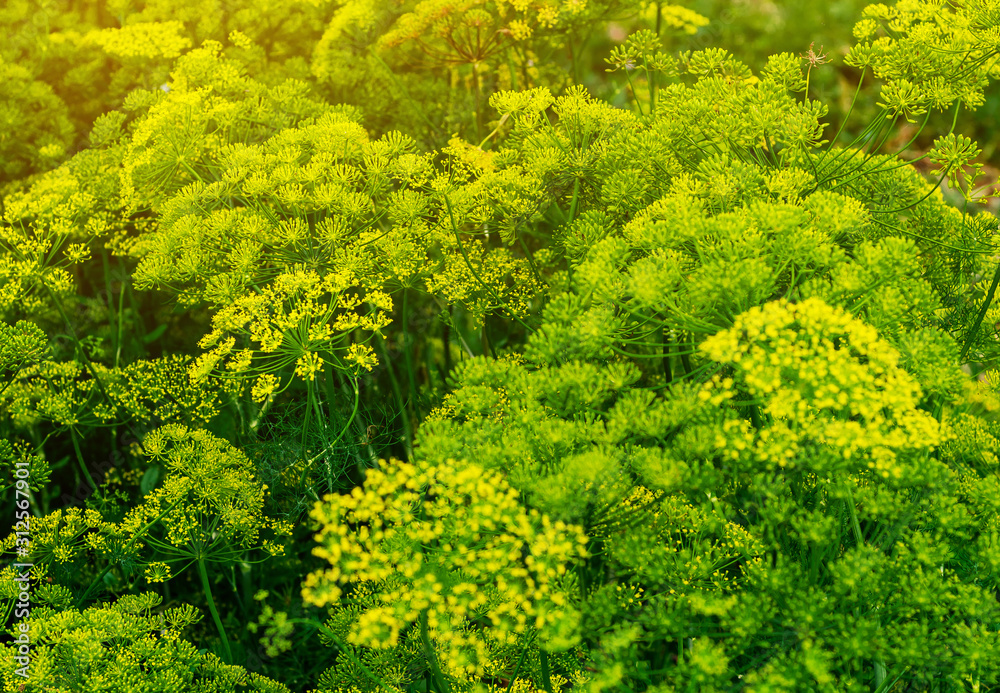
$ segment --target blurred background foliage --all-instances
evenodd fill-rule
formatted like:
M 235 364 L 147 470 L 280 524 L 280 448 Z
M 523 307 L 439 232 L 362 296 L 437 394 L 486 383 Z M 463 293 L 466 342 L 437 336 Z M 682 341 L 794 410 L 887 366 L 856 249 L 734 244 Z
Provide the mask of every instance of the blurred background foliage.
M 627 104 L 629 86 L 620 74 L 606 72 L 609 51 L 637 29 L 657 31 L 667 52 L 720 47 L 731 51 L 754 70 L 760 69 L 769 55 L 785 51 L 805 55 L 811 49 L 829 61 L 811 77 L 812 95 L 828 105 L 831 132 L 840 126 L 861 73 L 841 62 L 853 42 L 852 29 L 866 3 L 861 0 L 836 0 L 824 3 L 787 0 L 696 0 L 680 4 L 647 1 L 592 0 L 569 3 L 550 23 L 528 20 L 529 13 L 556 3 L 465 0 L 456 2 L 288 0 L 277 2 L 86 2 L 14 0 L 0 8 L 0 26 L 6 39 L 0 47 L 3 99 L 0 114 L 0 185 L 5 187 L 56 165 L 84 147 L 96 117 L 119 106 L 132 89 L 159 89 L 168 82 L 171 63 L 182 52 L 208 39 L 225 42 L 234 29 L 246 37 L 225 48 L 258 80 L 271 85 L 290 78 L 305 81 L 317 96 L 334 103 L 352 103 L 363 110 L 365 126 L 376 135 L 406 123 L 408 133 L 427 149 L 442 147 L 455 133 L 476 142 L 492 129 L 488 95 L 494 91 L 545 86 L 558 94 L 573 84 L 583 84 L 596 96 L 620 106 Z M 996 95 L 963 119 L 965 133 L 978 142 L 987 161 L 999 143 L 992 125 L 1000 114 Z M 862 90 L 855 111 L 861 124 L 876 111 L 874 89 Z M 937 114 L 929 122 L 928 133 L 948 126 L 948 115 Z M 885 149 L 908 142 L 910 133 L 904 130 Z M 930 141 L 920 137 L 910 152 L 928 150 Z

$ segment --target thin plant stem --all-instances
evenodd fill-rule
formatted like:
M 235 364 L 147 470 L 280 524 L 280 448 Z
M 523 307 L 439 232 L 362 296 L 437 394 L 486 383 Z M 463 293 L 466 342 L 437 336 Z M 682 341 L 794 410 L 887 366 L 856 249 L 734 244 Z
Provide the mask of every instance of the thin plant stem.
M 661 355 L 665 381 L 668 385 L 672 380 L 672 371 L 670 362 L 671 356 L 671 334 L 665 326 L 661 327 L 662 341 L 662 351 Z
M 1000 283 L 1000 263 L 998 265 L 986 297 L 983 302 L 977 315 L 975 322 L 967 334 L 965 340 L 959 359 L 960 362 L 966 358 L 974 338 L 987 312 L 993 301 L 997 288 Z
M 380 335 L 376 333 L 374 340 L 379 357 L 385 365 L 386 369 L 402 422 L 407 459 L 412 459 L 413 434 L 407 406 L 402 394 L 400 385 L 383 339 Z
M 329 450 L 333 447 L 328 441 L 326 434 L 328 424 L 325 418 L 320 405 L 318 396 L 312 400 L 313 406 L 316 413 L 324 443 L 324 450 Z M 333 493 L 333 486 L 332 471 L 328 456 L 324 459 L 327 476 L 327 480 L 328 484 L 327 489 L 329 493 Z M 327 379 L 327 388 L 332 391 L 332 383 Z M 332 410 L 332 401 L 330 405 Z
M 335 439 L 324 445 L 323 449 L 313 457 L 305 461 L 305 464 L 299 482 L 300 489 L 304 483 L 306 475 L 310 466 L 322 456 L 330 451 L 339 441 L 344 435 L 352 424 L 359 409 L 360 391 L 356 378 L 351 380 L 354 393 L 354 404 L 350 417 Z
M 533 631 L 531 636 L 525 643 L 522 649 L 520 656 L 513 672 L 510 677 L 505 692 L 509 693 L 514 684 L 517 676 L 520 671 L 526 657 L 528 650 L 538 631 Z
M 854 91 L 854 96 L 851 100 L 851 104 L 840 123 L 840 128 L 837 129 L 837 133 L 830 142 L 830 145 L 823 157 L 819 163 L 822 164 L 828 153 L 833 150 L 833 146 L 844 132 L 844 128 L 847 127 L 847 122 L 850 118 L 858 101 L 858 97 L 861 93 L 861 86 L 864 84 L 865 76 L 868 72 L 868 68 L 861 69 L 861 75 L 858 79 L 858 87 Z
M 307 381 L 307 402 L 303 416 L 302 429 L 300 439 L 300 453 L 303 460 L 307 458 L 306 445 L 309 420 L 312 412 L 312 407 L 308 405 L 314 397 L 312 381 Z M 304 466 L 303 473 L 303 481 L 305 474 L 306 468 Z
M 64 321 L 77 348 L 79 354 L 82 358 L 95 381 L 99 389 L 108 401 L 110 400 L 102 380 L 98 375 L 96 370 L 79 340 L 70 320 L 56 294 L 48 285 L 43 283 L 43 285 Z
M 428 628 L 428 617 L 426 609 L 420 616 L 420 633 L 422 646 L 425 656 L 429 662 L 435 683 L 438 688 L 438 693 L 450 693 L 450 688 L 444 679 L 441 671 L 429 637 Z
M 414 368 L 411 344 L 411 337 L 409 329 L 409 304 L 408 302 L 409 290 L 404 288 L 403 293 L 401 313 L 402 332 L 404 359 L 407 372 L 407 376 L 409 387 L 409 398 L 412 410 L 418 419 L 420 415 L 419 407 L 416 400 L 418 393 Z
M 553 689 L 551 681 L 548 653 L 543 649 L 539 649 L 542 679 L 543 685 L 547 693 L 553 693 Z
M 639 113 L 640 118 L 644 123 L 648 123 L 646 115 L 643 110 L 629 72 L 629 68 L 625 67 L 625 76 L 634 99 L 636 107 Z
M 452 361 L 450 349 L 450 343 L 451 325 L 447 322 L 442 321 L 442 328 L 443 362 L 443 380 L 446 384 L 452 369 Z
M 228 638 L 220 617 L 212 592 L 208 575 L 204 556 L 200 556 L 197 562 L 199 574 L 205 596 L 207 600 L 211 615 L 222 640 L 226 664 L 233 664 L 233 658 Z
M 89 472 L 80 447 L 78 437 L 74 427 L 70 427 L 71 439 L 77 460 L 81 471 L 93 491 L 97 491 L 97 484 Z

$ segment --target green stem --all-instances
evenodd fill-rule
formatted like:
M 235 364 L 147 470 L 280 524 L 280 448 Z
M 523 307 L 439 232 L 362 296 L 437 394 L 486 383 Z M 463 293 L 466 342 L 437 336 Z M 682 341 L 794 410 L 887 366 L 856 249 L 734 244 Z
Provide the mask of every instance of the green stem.
M 853 495 L 850 486 L 845 486 L 848 497 L 847 504 L 849 511 L 852 531 L 858 546 L 864 546 L 866 542 L 865 541 L 861 530 L 855 505 L 853 499 Z
M 6 624 L 9 623 L 10 616 L 13 611 L 15 607 L 16 602 L 13 598 L 9 600 L 7 600 L 3 608 L 2 613 L 0 613 L 0 618 L 2 618 L 2 623 Z
M 876 659 L 874 662 L 875 676 L 875 682 L 877 690 L 881 690 L 884 682 L 887 677 L 886 667 L 884 661 L 880 659 Z
M 889 116 L 885 109 L 881 109 L 874 120 L 868 123 L 858 136 L 843 148 L 835 150 L 832 146 L 828 147 L 817 166 L 822 166 L 828 156 L 833 152 L 835 160 L 841 158 L 842 153 L 846 155 L 846 159 L 838 163 L 831 174 L 816 183 L 814 190 L 818 189 L 834 178 L 854 173 L 863 167 L 864 162 L 859 166 L 846 173 L 841 172 L 842 168 L 852 161 L 858 154 L 864 151 L 863 147 L 865 142 L 876 137 L 884 122 Z
M 525 254 L 525 257 L 536 280 L 540 286 L 544 286 L 545 283 L 540 274 L 536 265 L 532 253 L 521 235 L 516 235 L 516 229 L 515 234 L 520 246 Z
M 204 557 L 198 557 L 198 569 L 204 591 L 212 617 L 222 640 L 224 651 L 226 664 L 233 664 L 233 659 L 228 639 L 212 594 Z
M 438 688 L 438 693 L 450 693 L 450 688 L 444 680 L 441 672 L 429 637 L 428 628 L 428 618 L 426 610 L 420 615 L 420 629 L 421 641 L 424 653 L 430 665 L 433 677 Z
M 313 389 L 313 385 L 312 381 L 307 381 L 307 401 L 303 416 L 302 428 L 300 440 L 300 453 L 303 460 L 307 460 L 307 451 L 306 446 L 309 420 L 313 409 L 309 404 L 314 396 Z M 305 467 L 303 473 L 303 480 L 305 475 Z
M 567 37 L 567 41 L 570 54 L 571 64 L 571 73 L 575 84 L 580 84 L 578 73 L 577 52 L 574 47 L 573 39 L 573 35 L 569 34 Z
M 324 422 L 323 429 L 326 430 L 326 422 L 333 414 L 336 401 L 336 389 L 335 391 L 336 382 L 333 370 L 333 366 L 330 360 L 324 359 L 323 373 L 323 383 L 327 409 L 326 417 L 321 416 Z M 317 407 L 319 410 L 318 403 L 317 399 Z
M 257 437 L 257 432 L 261 422 L 268 411 L 275 398 L 272 396 L 265 400 L 262 404 L 254 413 L 248 424 L 248 428 L 253 436 Z
M 473 122 L 476 140 L 482 138 L 482 105 L 482 98 L 478 67 L 477 63 L 472 63 L 471 67 L 472 71 L 472 78 L 474 101 L 474 107 Z
M 383 339 L 380 334 L 376 334 L 374 340 L 379 357 L 385 365 L 402 422 L 406 454 L 408 460 L 412 459 L 413 435 L 409 415 L 396 374 Z M 447 340 L 444 346 L 447 350 Z
M 553 693 L 553 690 L 551 681 L 548 654 L 544 649 L 539 649 L 542 679 L 544 687 L 547 693 Z
M 644 113 L 632 80 L 628 68 L 624 70 L 626 79 L 632 94 L 635 105 L 639 113 L 639 117 L 644 123 L 648 124 L 645 113 Z
M 332 446 L 327 435 L 327 421 L 321 408 L 319 402 L 319 397 L 312 399 L 314 409 L 320 426 L 320 434 L 322 437 L 324 445 L 324 450 L 330 450 Z M 328 493 L 333 493 L 333 488 L 332 471 L 328 455 L 324 460 L 326 470 L 328 485 Z M 332 385 L 330 381 L 327 381 L 328 394 L 333 394 Z M 330 411 L 333 411 L 333 405 L 331 400 L 330 407 Z
M 322 450 L 316 455 L 309 459 L 306 458 L 299 484 L 300 489 L 304 483 L 307 473 L 312 464 L 322 456 L 330 451 L 346 433 L 353 422 L 359 409 L 360 391 L 356 379 L 352 379 L 351 383 L 353 387 L 354 395 L 354 403 L 352 411 L 346 423 L 337 436 L 329 444 L 325 444 Z
M 113 346 L 115 353 L 115 367 L 118 368 L 122 349 L 123 330 L 124 322 L 122 314 L 122 309 L 124 297 L 124 282 L 122 282 L 119 297 L 117 314 L 115 311 L 108 256 L 106 249 L 101 247 L 101 255 L 104 281 L 109 315 L 115 315 L 114 321 L 116 323 L 116 329 L 113 333 Z
M 581 183 L 579 176 L 577 176 L 574 181 L 573 191 L 567 221 L 571 222 L 575 220 L 578 207 Z
M 645 66 L 647 58 L 644 54 L 643 60 L 644 62 L 644 69 L 647 81 L 647 90 L 649 95 L 650 103 L 649 109 L 651 117 L 655 117 L 656 107 L 656 93 L 655 72 L 651 74 L 647 66 L 646 68 Z
M 504 693 L 509 693 L 514 684 L 517 676 L 520 671 L 528 651 L 528 649 L 538 631 L 533 631 L 531 637 L 526 641 L 519 658 L 516 667 L 511 675 Z
M 478 148 L 482 149 L 487 142 L 500 131 L 509 118 L 509 114 L 504 114 L 500 119 L 497 126 L 483 139 L 479 142 Z M 516 82 L 516 77 L 511 70 L 511 74 Z
M 85 349 L 80 342 L 73 325 L 54 291 L 48 285 L 43 282 L 42 285 L 46 290 L 64 321 L 68 329 L 76 347 L 77 352 L 84 362 L 90 372 L 102 394 L 108 402 L 112 401 L 105 388 L 103 382 L 99 376 L 93 364 L 87 355 Z
M 447 388 L 447 381 L 452 369 L 452 360 L 450 350 L 450 340 L 451 326 L 449 322 L 443 321 L 442 333 L 443 355 L 443 380 Z
M 93 492 L 96 492 L 98 487 L 95 481 L 89 472 L 85 460 L 84 460 L 75 429 L 71 427 L 70 430 L 73 447 L 82 473 L 90 485 Z
M 462 332 L 454 315 L 454 307 L 450 311 L 452 324 L 461 348 L 468 357 L 469 359 L 474 358 L 474 354 L 468 342 Z
M 409 330 L 409 304 L 408 302 L 409 290 L 404 288 L 403 295 L 401 313 L 404 359 L 406 368 L 409 387 L 409 398 L 415 417 L 419 420 L 420 413 L 417 404 L 418 391 L 416 381 L 416 376 L 414 370 L 411 343 L 411 336 Z
M 119 368 L 124 339 L 124 304 L 126 283 L 123 277 L 120 286 L 117 316 L 117 322 L 118 332 L 116 341 L 115 368 Z
M 490 345 L 490 341 L 487 332 L 485 320 L 481 328 L 481 348 L 484 357 L 490 357 L 493 351 Z
M 662 362 L 666 384 L 670 384 L 672 380 L 672 371 L 670 362 L 671 354 L 671 334 L 665 326 L 661 327 L 662 357 Z
M 843 118 L 836 134 L 830 142 L 829 147 L 823 158 L 831 151 L 834 145 L 840 137 L 843 132 L 850 117 L 853 112 L 863 84 L 864 79 L 867 73 L 867 67 L 863 68 L 849 108 Z M 822 163 L 823 159 L 819 162 Z
M 681 355 L 681 360 L 686 376 L 690 376 L 694 371 L 690 358 L 690 354 L 694 352 L 686 351 L 679 351 L 680 357 Z
M 975 335 L 979 328 L 994 298 L 998 284 L 1000 281 L 1000 264 L 998 264 L 990 287 L 987 295 L 981 307 L 974 323 L 967 335 L 959 358 L 959 362 L 963 362 L 969 351 Z

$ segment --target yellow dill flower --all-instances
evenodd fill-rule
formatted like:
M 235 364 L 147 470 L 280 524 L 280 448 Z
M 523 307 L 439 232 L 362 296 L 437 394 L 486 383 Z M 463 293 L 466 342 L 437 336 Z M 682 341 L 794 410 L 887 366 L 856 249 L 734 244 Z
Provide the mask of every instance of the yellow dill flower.
M 265 373 L 258 377 L 255 382 L 251 391 L 251 397 L 256 402 L 261 403 L 267 400 L 276 390 L 280 384 L 277 378 L 271 373 Z
M 301 594 L 307 602 L 321 607 L 336 601 L 345 585 L 376 585 L 382 598 L 361 614 L 348 636 L 351 643 L 376 648 L 395 647 L 404 628 L 426 617 L 430 635 L 442 649 L 446 666 L 483 673 L 486 633 L 467 629 L 468 620 L 479 614 L 488 620 L 489 638 L 524 632 L 529 622 L 541 631 L 540 637 L 553 648 L 563 649 L 575 643 L 580 617 L 563 585 L 568 565 L 585 554 L 586 538 L 580 528 L 525 509 L 503 478 L 476 465 L 450 461 L 441 465 L 392 461 L 368 472 L 365 485 L 346 495 L 328 495 L 310 513 L 320 527 L 314 554 L 329 561 L 331 567 L 308 575 Z
M 900 355 L 874 328 L 815 297 L 796 303 L 777 301 L 752 308 L 738 316 L 733 326 L 705 340 L 700 348 L 715 361 L 731 365 L 749 395 L 761 403 L 761 411 L 771 422 L 751 442 L 756 457 L 769 466 L 833 464 L 832 458 L 811 452 L 815 444 L 835 451 L 844 464 L 860 462 L 884 478 L 900 479 L 905 470 L 898 453 L 936 446 L 946 438 L 936 419 L 918 407 L 923 393 L 916 379 L 899 366 Z M 734 379 L 715 376 L 702 388 L 698 398 L 717 406 L 735 399 Z M 723 436 L 721 448 L 738 457 L 742 448 Z
M 161 582 L 165 582 L 171 578 L 171 568 L 167 563 L 161 562 L 152 562 L 147 565 L 144 571 L 147 581 L 151 583 Z

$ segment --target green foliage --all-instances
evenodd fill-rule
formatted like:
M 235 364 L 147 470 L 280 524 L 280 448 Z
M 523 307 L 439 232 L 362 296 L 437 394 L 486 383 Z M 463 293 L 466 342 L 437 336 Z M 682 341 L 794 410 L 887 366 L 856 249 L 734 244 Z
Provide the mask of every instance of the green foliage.
M 517 0 L 174 2 L 63 4 L 22 0 L 2 9 L 0 113 L 0 496 L 15 513 L 1 545 L 0 610 L 6 615 L 2 690 L 471 692 L 1000 690 L 1000 482 L 997 222 L 978 206 L 992 141 L 975 142 L 975 109 L 990 112 L 1000 16 L 995 2 L 874 4 L 713 3 Z M 30 677 L 17 673 L 21 626 L 30 641 Z M 27 574 L 31 609 L 19 610 Z
M 57 585 L 47 585 L 30 628 L 35 650 L 31 665 L 34 680 L 23 687 L 24 691 L 135 691 L 163 693 L 195 690 L 208 692 L 257 691 L 268 693 L 287 693 L 287 687 L 238 667 L 224 665 L 215 655 L 201 651 L 181 636 L 184 630 L 201 618 L 190 605 L 161 609 L 162 597 L 149 592 L 123 596 L 114 603 L 90 607 L 82 611 L 67 607 L 71 599 L 70 591 Z M 5 655 L 2 673 L 5 686 L 16 687 L 21 679 L 15 674 L 17 645 L 4 645 Z
M 654 4 L 664 18 L 664 33 L 687 35 L 707 23 L 707 19 L 682 6 L 603 0 L 560 2 L 556 0 L 430 0 L 389 4 L 365 0 L 346 1 L 333 15 L 313 54 L 312 73 L 332 101 L 355 103 L 364 110 L 377 132 L 398 128 L 403 121 L 418 140 L 430 146 L 443 144 L 450 133 L 458 132 L 473 143 L 488 135 L 490 95 L 501 90 L 522 90 L 545 87 L 562 90 L 581 78 L 588 58 L 587 42 L 607 19 L 632 16 Z
M 274 83 L 308 75 L 309 50 L 319 35 L 326 3 L 303 0 L 246 3 L 222 12 L 215 4 L 203 1 L 130 3 L 119 0 L 102 0 L 84 5 L 61 1 L 18 0 L 0 9 L 0 24 L 5 41 L 0 50 L 0 68 L 9 94 L 0 126 L 0 145 L 5 161 L 0 180 L 3 184 L 31 174 L 44 172 L 82 148 L 93 125 L 134 97 L 134 90 L 159 90 L 166 85 L 178 57 L 206 41 L 230 41 L 230 52 L 252 65 L 258 78 Z

